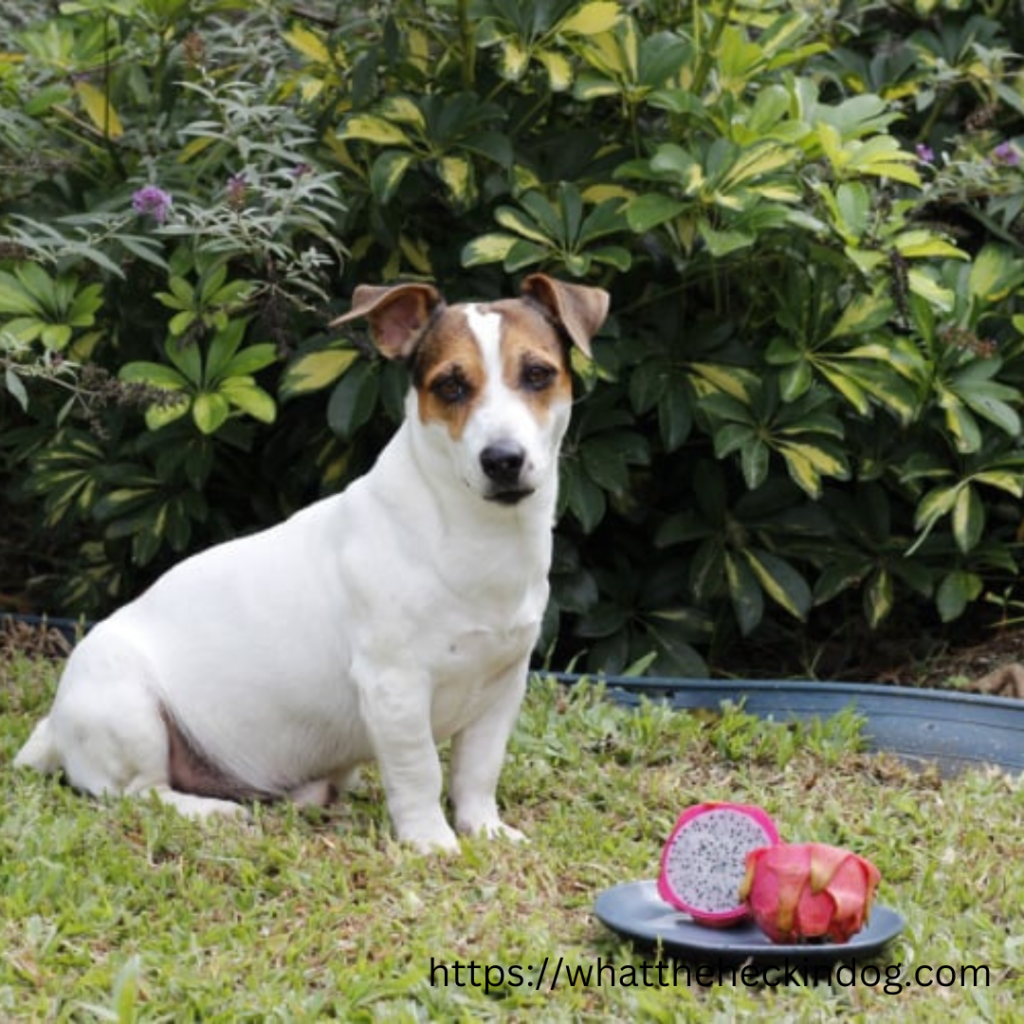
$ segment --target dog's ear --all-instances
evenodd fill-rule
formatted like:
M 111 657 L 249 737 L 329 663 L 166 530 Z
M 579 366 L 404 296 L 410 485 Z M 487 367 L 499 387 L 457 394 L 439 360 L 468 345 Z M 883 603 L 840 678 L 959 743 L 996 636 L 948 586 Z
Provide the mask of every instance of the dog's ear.
M 563 282 L 540 273 L 535 273 L 526 277 L 521 284 L 521 294 L 540 304 L 564 329 L 569 338 L 589 357 L 591 353 L 590 341 L 605 320 L 609 309 L 610 297 L 607 292 L 599 288 Z
M 329 326 L 333 327 L 363 316 L 369 319 L 371 335 L 379 351 L 389 359 L 406 358 L 412 353 L 432 314 L 443 301 L 441 294 L 433 285 L 422 283 L 406 283 L 390 286 L 378 286 L 360 285 L 356 287 L 350 311 L 330 322 Z

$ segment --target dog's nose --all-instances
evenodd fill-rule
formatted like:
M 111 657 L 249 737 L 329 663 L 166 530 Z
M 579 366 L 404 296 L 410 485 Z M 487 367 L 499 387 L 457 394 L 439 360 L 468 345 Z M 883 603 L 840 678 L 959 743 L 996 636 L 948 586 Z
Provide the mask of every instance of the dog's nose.
M 500 441 L 489 445 L 480 453 L 481 466 L 486 476 L 497 484 L 507 486 L 517 484 L 525 461 L 525 449 L 518 443 L 507 441 Z

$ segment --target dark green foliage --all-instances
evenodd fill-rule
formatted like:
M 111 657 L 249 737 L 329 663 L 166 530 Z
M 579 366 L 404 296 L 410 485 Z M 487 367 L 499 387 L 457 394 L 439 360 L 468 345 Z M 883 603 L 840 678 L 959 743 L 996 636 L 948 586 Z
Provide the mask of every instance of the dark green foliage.
M 432 278 L 452 299 L 506 293 L 520 272 L 536 268 L 608 287 L 614 312 L 581 376 L 581 399 L 568 440 L 545 657 L 595 670 L 701 674 L 740 638 L 838 620 L 849 637 L 904 617 L 949 620 L 1015 582 L 1024 463 L 1020 442 L 1024 373 L 1021 9 L 1012 2 L 803 3 L 727 0 L 714 4 L 556 0 L 302 5 L 120 0 L 27 9 L 6 29 L 0 61 L 0 361 L 0 452 L 8 482 L 0 509 L 13 557 L 0 549 L 0 594 L 56 611 L 96 614 L 134 592 L 181 554 L 272 521 L 364 471 L 398 419 L 405 375 L 370 354 L 362 337 L 325 331 L 357 281 Z

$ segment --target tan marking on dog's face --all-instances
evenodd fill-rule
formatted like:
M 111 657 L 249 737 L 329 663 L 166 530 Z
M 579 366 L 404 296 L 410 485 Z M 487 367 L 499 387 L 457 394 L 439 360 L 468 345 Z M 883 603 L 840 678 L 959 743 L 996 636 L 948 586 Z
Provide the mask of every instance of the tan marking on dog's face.
M 488 385 L 487 359 L 461 308 L 453 307 L 444 312 L 423 340 L 414 358 L 413 381 L 419 396 L 419 415 L 422 422 L 443 424 L 453 440 L 460 440 L 475 409 L 483 399 Z M 564 342 L 542 314 L 521 301 L 509 299 L 479 306 L 480 313 L 500 314 L 501 318 L 500 354 L 501 382 L 525 404 L 540 422 L 545 422 L 553 403 L 571 401 L 572 388 Z
M 541 422 L 545 422 L 553 405 L 558 402 L 571 402 L 572 387 L 565 344 L 548 320 L 533 307 L 518 300 L 503 300 L 484 307 L 485 312 L 499 312 L 502 316 L 501 360 L 504 384 L 511 390 L 517 393 Z
M 419 395 L 419 418 L 424 423 L 436 423 L 444 425 L 453 439 L 460 439 L 474 408 L 481 399 L 486 383 L 483 355 L 463 312 L 454 306 L 443 313 L 423 340 L 415 355 L 413 370 L 414 383 Z

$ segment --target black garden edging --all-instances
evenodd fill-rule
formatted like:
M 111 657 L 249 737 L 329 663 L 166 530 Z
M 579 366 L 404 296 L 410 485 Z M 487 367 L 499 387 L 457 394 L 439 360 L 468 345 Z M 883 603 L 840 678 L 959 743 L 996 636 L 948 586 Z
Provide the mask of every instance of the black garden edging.
M 615 701 L 635 706 L 643 696 L 668 701 L 674 709 L 720 709 L 725 702 L 741 705 L 750 714 L 779 721 L 828 717 L 852 706 L 866 720 L 864 735 L 871 749 L 889 751 L 917 766 L 934 763 L 947 774 L 972 766 L 993 765 L 1014 773 L 1024 772 L 1024 700 L 952 691 L 842 682 L 758 681 L 726 681 L 609 677 L 603 680 Z M 558 675 L 559 680 L 572 684 L 582 677 Z
M 922 766 L 933 762 L 945 773 L 952 773 L 970 766 L 993 765 L 1014 773 L 1024 772 L 1024 700 L 950 691 L 843 682 L 686 680 L 676 678 L 602 677 L 611 698 L 626 706 L 637 706 L 642 696 L 667 701 L 675 710 L 698 709 L 720 710 L 724 703 L 740 704 L 750 714 L 779 721 L 828 717 L 852 706 L 866 720 L 864 735 L 871 749 L 889 751 L 911 763 Z M 72 642 L 89 625 L 72 620 L 32 616 L 0 615 L 0 626 L 6 620 L 57 629 Z M 555 673 L 555 679 L 572 686 L 581 676 Z

